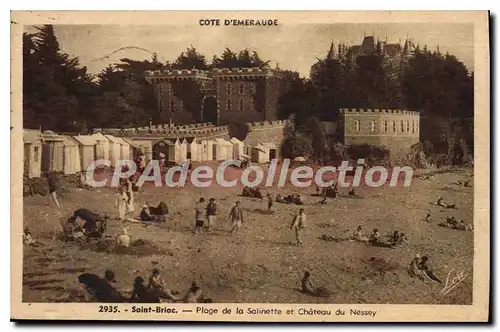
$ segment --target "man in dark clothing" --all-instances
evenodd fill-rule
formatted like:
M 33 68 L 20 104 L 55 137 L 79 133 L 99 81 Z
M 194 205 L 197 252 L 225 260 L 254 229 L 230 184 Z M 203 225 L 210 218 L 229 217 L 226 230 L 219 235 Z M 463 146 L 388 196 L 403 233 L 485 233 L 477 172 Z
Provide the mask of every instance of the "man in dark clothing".
M 210 198 L 206 208 L 207 223 L 207 227 L 209 231 L 211 230 L 215 223 L 216 219 L 216 212 L 217 208 L 216 203 L 214 198 Z
M 195 233 L 197 234 L 201 232 L 203 227 L 204 222 L 203 209 L 203 205 L 205 201 L 206 200 L 202 197 L 201 197 L 195 207 Z
M 49 192 L 49 193 L 53 199 L 56 205 L 59 209 L 61 208 L 57 197 L 57 192 L 59 189 L 59 184 L 58 180 L 56 176 L 53 172 L 49 172 L 46 174 L 48 182 Z
M 267 193 L 266 197 L 267 196 L 268 203 L 267 207 L 268 205 L 268 213 L 271 213 L 272 212 L 273 200 L 270 194 L 271 193 Z

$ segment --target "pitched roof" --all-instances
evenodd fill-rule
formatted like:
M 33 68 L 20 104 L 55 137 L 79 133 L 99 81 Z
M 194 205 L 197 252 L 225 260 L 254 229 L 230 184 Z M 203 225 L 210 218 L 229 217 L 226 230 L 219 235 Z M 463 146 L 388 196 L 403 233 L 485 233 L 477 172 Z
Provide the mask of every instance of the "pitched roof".
M 65 146 L 78 146 L 79 144 L 79 142 L 74 139 L 70 136 L 65 135 L 61 135 L 63 139 L 63 142 Z
M 230 140 L 231 143 L 243 144 L 243 142 L 235 137 L 232 137 Z
M 39 130 L 29 129 L 23 129 L 23 140 L 25 144 L 33 144 L 41 141 L 41 133 Z
M 120 137 L 118 137 L 111 135 L 103 135 L 113 143 L 123 145 L 129 145 L 129 143 L 128 143 Z
M 97 143 L 95 139 L 88 135 L 80 135 L 76 136 L 73 136 L 74 139 L 82 145 L 88 146 L 90 145 L 94 145 Z
M 108 141 L 109 143 L 109 140 L 106 136 L 99 132 L 100 133 L 97 133 L 90 135 L 94 140 L 99 141 Z

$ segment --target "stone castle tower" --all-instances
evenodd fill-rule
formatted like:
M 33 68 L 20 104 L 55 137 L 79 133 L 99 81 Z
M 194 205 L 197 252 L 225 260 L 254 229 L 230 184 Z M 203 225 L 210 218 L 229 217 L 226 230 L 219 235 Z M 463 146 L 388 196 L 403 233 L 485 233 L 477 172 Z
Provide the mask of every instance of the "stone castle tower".
M 280 71 L 266 68 L 236 68 L 232 69 L 224 68 L 207 71 L 194 69 L 188 70 L 166 70 L 146 71 L 145 78 L 149 83 L 154 85 L 158 111 L 162 122 L 172 122 L 178 124 L 188 124 L 198 122 L 210 122 L 216 125 L 222 125 L 232 122 L 244 122 L 244 123 L 276 120 L 276 104 L 280 89 L 279 76 Z

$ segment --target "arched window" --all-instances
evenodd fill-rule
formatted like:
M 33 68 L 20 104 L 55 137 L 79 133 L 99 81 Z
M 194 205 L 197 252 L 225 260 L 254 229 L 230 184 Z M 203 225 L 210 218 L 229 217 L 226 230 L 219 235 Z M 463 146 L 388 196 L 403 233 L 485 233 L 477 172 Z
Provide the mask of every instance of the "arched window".
M 240 94 L 244 94 L 244 83 L 240 83 L 239 88 L 239 92 Z
M 253 98 L 249 98 L 248 101 L 248 106 L 249 110 L 253 110 L 254 108 L 253 102 Z
M 401 132 L 405 133 L 403 132 L 405 131 L 404 128 L 404 123 L 405 122 L 401 121 Z
M 355 131 L 358 132 L 360 131 L 360 122 L 359 120 L 355 120 Z
M 396 121 L 393 121 L 393 133 L 397 132 L 396 131 Z
M 226 107 L 229 112 L 231 109 L 231 100 L 229 99 L 227 99 L 226 106 L 228 107 Z
M 371 120 L 371 133 L 375 133 L 376 129 L 376 125 L 375 120 Z
M 239 106 L 240 111 L 243 111 L 244 109 L 244 100 L 242 99 L 240 99 Z
M 386 120 L 384 120 L 384 132 L 387 133 L 388 133 L 388 121 Z
M 412 133 L 415 133 L 415 121 L 412 121 Z
M 407 132 L 410 132 L 410 121 L 407 121 Z
M 226 94 L 229 95 L 231 94 L 231 82 L 228 82 L 226 86 Z
M 254 95 L 256 92 L 256 83 L 252 83 L 254 84 L 251 84 L 251 90 Z
M 169 95 L 173 95 L 173 83 L 169 83 L 168 86 L 168 93 Z

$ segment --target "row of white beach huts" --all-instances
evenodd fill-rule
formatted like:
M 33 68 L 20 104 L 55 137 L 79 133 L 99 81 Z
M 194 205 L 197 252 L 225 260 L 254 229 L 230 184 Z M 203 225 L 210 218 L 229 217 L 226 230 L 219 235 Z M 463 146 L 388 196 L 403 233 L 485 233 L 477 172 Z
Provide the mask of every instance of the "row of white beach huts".
M 114 167 L 119 159 L 128 160 L 135 159 L 141 152 L 145 155 L 147 161 L 153 159 L 161 159 L 159 154 L 163 154 L 165 160 L 174 163 L 181 164 L 187 159 L 196 162 L 217 161 L 246 158 L 258 163 L 266 163 L 276 156 L 277 147 L 271 143 L 260 143 L 255 146 L 248 146 L 243 142 L 234 137 L 229 140 L 223 138 L 205 139 L 186 138 L 171 140 L 162 140 L 153 144 L 152 140 L 142 140 L 119 137 L 97 133 L 90 135 L 67 135 L 57 134 L 51 131 L 42 132 L 38 130 L 25 129 L 23 133 L 24 149 L 24 166 L 26 175 L 30 178 L 40 177 L 41 173 L 46 171 L 59 172 L 66 174 L 75 174 L 86 169 L 94 161 L 100 159 L 109 160 Z

